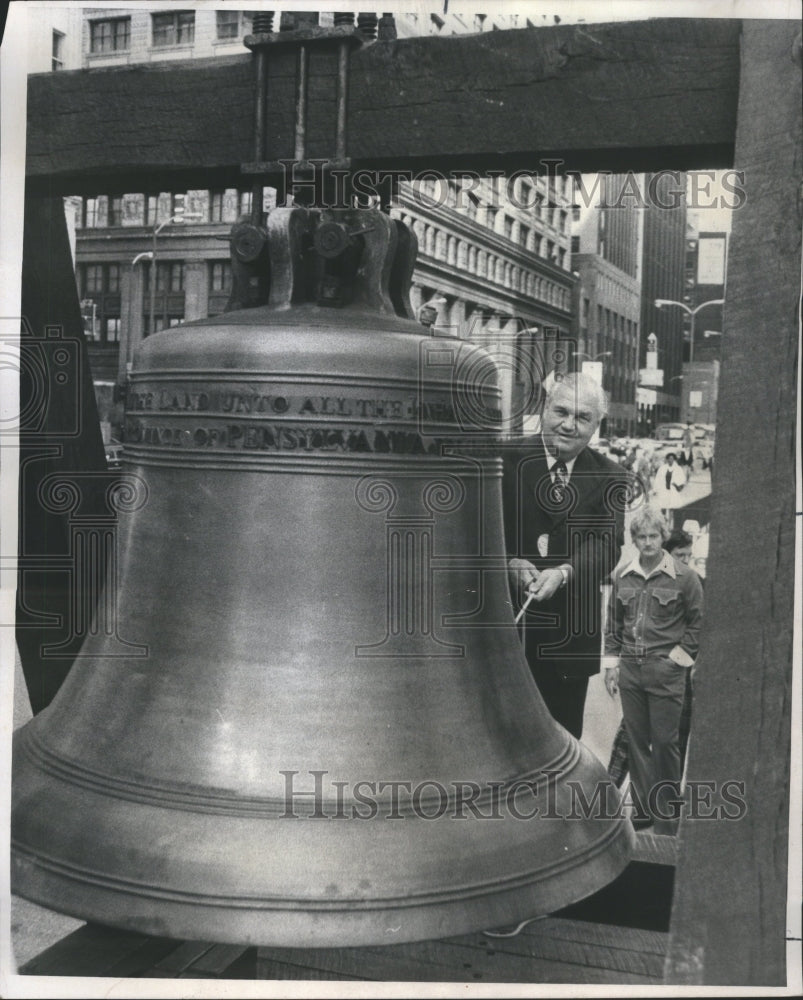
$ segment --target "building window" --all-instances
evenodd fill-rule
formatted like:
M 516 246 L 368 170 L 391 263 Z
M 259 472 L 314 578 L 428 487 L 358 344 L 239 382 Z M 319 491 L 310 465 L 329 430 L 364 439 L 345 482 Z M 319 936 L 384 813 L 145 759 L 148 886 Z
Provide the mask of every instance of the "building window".
M 101 264 L 87 263 L 80 266 L 79 272 L 80 284 L 84 294 L 93 293 L 108 293 L 116 296 L 120 291 L 120 263 Z
M 184 288 L 184 262 L 158 262 L 156 270 L 156 292 L 166 292 L 175 293 L 182 292 Z M 150 266 L 146 272 L 146 288 L 150 288 Z
M 184 264 L 181 262 L 170 264 L 170 292 L 181 292 L 184 287 Z
M 186 195 L 182 193 L 171 195 L 171 216 L 181 216 L 185 210 Z
M 93 228 L 97 226 L 98 212 L 98 198 L 86 198 L 84 204 L 84 217 L 83 222 L 85 228 Z
M 152 47 L 164 47 L 178 45 L 188 45 L 194 43 L 195 19 L 195 11 L 173 11 L 175 12 L 152 14 Z
M 252 193 L 250 190 L 240 192 L 240 215 L 250 215 L 252 202 Z
M 496 221 L 497 212 L 494 208 L 488 207 L 486 217 L 486 223 L 489 229 L 494 230 Z
M 103 291 L 103 269 L 101 264 L 86 264 L 84 274 L 84 292 L 87 293 L 93 292 L 97 293 Z
M 217 40 L 235 39 L 238 37 L 240 26 L 240 18 L 241 12 L 237 10 L 218 10 L 216 13 L 217 29 Z
M 504 234 L 507 239 L 512 239 L 513 235 L 513 219 L 505 214 L 503 217 L 503 226 Z
M 165 315 L 157 313 L 154 318 L 154 324 L 155 332 L 174 327 L 184 322 L 184 314 L 169 314 Z M 148 313 L 143 314 L 143 336 L 147 337 L 151 333 L 150 326 L 150 317 Z
M 522 224 L 519 230 L 519 244 L 523 247 L 527 248 L 529 243 L 530 233 L 530 229 Z
M 121 321 L 120 317 L 107 316 L 105 323 L 105 338 L 106 342 L 119 342 L 120 336 Z
M 52 36 L 52 60 L 51 69 L 55 71 L 63 69 L 64 64 L 63 59 L 63 55 L 64 33 L 53 29 Z
M 90 21 L 90 52 L 94 54 L 125 51 L 130 48 L 130 17 L 118 18 L 94 21 Z
M 232 269 L 230 261 L 215 261 L 210 264 L 210 284 L 212 292 L 227 292 L 230 290 L 232 281 Z
M 581 211 L 581 207 L 578 205 L 572 205 L 572 220 L 577 223 L 580 219 Z
M 110 197 L 108 205 L 108 226 L 118 226 L 122 225 L 122 197 Z
M 158 214 L 158 196 L 154 195 L 148 195 L 147 204 L 146 225 L 156 225 Z
M 209 208 L 210 214 L 210 222 L 223 222 L 224 200 L 224 191 L 211 191 L 210 196 Z M 218 14 L 223 13 L 218 11 Z
M 580 237 L 574 234 L 571 238 L 571 254 L 580 254 Z

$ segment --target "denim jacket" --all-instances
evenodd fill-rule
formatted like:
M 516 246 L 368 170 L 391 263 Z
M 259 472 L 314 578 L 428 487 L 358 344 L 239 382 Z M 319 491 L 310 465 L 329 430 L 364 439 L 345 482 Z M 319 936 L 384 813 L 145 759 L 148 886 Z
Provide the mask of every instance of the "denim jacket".
M 669 656 L 686 666 L 695 659 L 698 650 L 703 601 L 702 585 L 696 572 L 678 561 L 665 551 L 662 560 L 646 577 L 637 556 L 633 561 L 614 573 L 605 640 L 605 656 Z

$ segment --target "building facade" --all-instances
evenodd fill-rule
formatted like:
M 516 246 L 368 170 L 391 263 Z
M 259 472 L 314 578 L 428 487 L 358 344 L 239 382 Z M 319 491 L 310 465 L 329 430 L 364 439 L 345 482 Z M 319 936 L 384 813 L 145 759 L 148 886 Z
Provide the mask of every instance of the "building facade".
M 647 174 L 644 179 L 643 240 L 641 282 L 641 314 L 640 369 L 646 368 L 648 341 L 654 336 L 657 349 L 658 370 L 663 373 L 661 384 L 642 386 L 638 395 L 639 426 L 642 433 L 650 434 L 659 423 L 680 421 L 684 350 L 684 317 L 683 302 L 686 259 L 686 175 L 675 171 L 661 174 Z M 657 306 L 656 299 L 673 304 Z
M 34 73 L 78 69 L 82 67 L 82 50 L 81 37 L 83 20 L 81 7 L 56 4 L 26 4 L 27 48 L 27 62 L 30 73 Z
M 695 312 L 694 317 L 684 314 L 684 346 L 682 420 L 696 423 L 716 424 L 720 366 L 724 325 L 723 305 L 729 234 L 726 230 L 698 230 L 690 223 L 687 229 L 684 303 Z
M 640 266 L 643 215 L 636 198 L 623 198 L 624 177 L 587 174 L 575 191 L 572 240 L 572 266 L 579 276 L 575 310 L 576 349 L 574 367 L 600 376 L 601 383 L 609 395 L 609 412 L 602 429 L 607 435 L 634 435 L 637 428 L 636 404 L 641 303 Z M 593 199 L 588 198 L 589 191 L 594 193 Z
M 429 170 L 427 178 L 401 183 L 390 213 L 408 224 L 417 236 L 419 249 L 410 298 L 416 311 L 430 303 L 437 311 L 436 330 L 486 346 L 498 362 L 507 430 L 517 431 L 536 410 L 539 398 L 532 390 L 554 366 L 550 361 L 554 346 L 571 335 L 575 279 L 570 258 L 571 181 L 554 176 L 433 177 Z M 134 192 L 114 196 L 103 192 L 81 200 L 76 232 L 76 274 L 95 381 L 104 384 L 100 400 L 106 421 L 119 427 L 122 409 L 108 405 L 111 383 L 123 381 L 137 344 L 150 333 L 181 322 L 222 313 L 229 295 L 232 277 L 226 238 L 233 222 L 250 211 L 250 184 L 239 189 L 163 192 L 157 196 Z M 203 9 L 182 11 L 160 8 L 85 8 L 82 29 L 84 68 L 107 68 L 138 63 L 244 53 L 243 38 L 251 29 L 250 16 L 244 11 Z
M 163 4 L 150 9 L 113 7 L 83 8 L 81 47 L 83 68 L 98 68 L 143 63 L 239 54 L 243 51 L 242 40 L 251 30 L 253 12 L 233 9 L 223 5 L 218 9 L 203 7 L 183 10 Z

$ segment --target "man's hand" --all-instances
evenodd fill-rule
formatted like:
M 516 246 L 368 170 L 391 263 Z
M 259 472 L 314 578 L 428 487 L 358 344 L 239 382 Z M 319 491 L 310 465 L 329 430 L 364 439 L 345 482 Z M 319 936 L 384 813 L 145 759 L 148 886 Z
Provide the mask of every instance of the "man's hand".
M 550 568 L 541 572 L 535 582 L 531 583 L 528 589 L 528 594 L 532 594 L 534 601 L 541 601 L 549 599 L 564 584 L 564 575 L 559 568 Z
M 604 681 L 607 692 L 611 698 L 615 698 L 619 691 L 619 667 L 618 666 L 606 666 L 604 673 Z
M 508 563 L 508 571 L 512 588 L 519 594 L 520 598 L 526 596 L 531 585 L 537 582 L 541 574 L 533 564 L 527 560 L 519 558 L 511 558 Z

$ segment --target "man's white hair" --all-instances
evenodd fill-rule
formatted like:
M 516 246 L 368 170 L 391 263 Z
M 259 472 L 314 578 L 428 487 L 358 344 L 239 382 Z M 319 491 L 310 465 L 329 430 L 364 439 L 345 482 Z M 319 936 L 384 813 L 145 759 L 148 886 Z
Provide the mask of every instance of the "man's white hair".
M 549 405 L 556 391 L 562 387 L 570 390 L 577 398 L 581 394 L 585 395 L 592 401 L 600 420 L 608 414 L 608 395 L 599 383 L 590 376 L 580 372 L 559 374 L 550 383 L 546 393 L 545 405 Z

